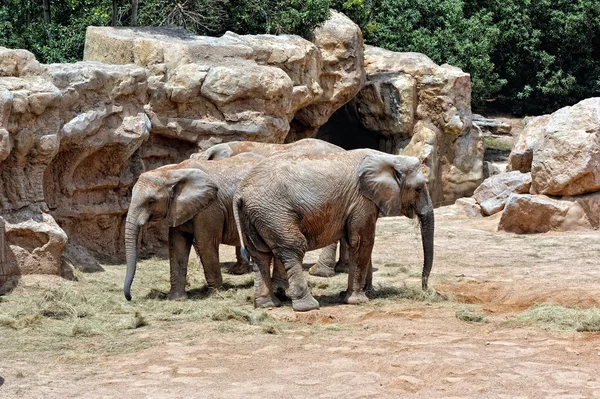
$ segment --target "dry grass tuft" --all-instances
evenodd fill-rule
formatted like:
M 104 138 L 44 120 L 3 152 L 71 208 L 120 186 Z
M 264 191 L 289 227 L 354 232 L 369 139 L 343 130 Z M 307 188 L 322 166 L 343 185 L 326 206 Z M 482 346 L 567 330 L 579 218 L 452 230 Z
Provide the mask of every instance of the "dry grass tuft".
M 545 329 L 552 330 L 566 331 L 595 332 L 600 331 L 600 309 L 595 307 L 586 309 L 579 309 L 569 308 L 553 304 L 547 303 L 533 306 L 525 311 L 520 313 L 515 317 L 515 321 L 520 324 L 531 325 L 535 325 Z
M 419 288 L 406 286 L 406 285 L 400 287 L 383 285 L 379 285 L 370 296 L 372 299 L 383 299 L 406 300 L 418 302 L 435 303 L 443 302 L 448 300 L 447 296 L 430 289 L 426 291 L 424 291 Z
M 477 312 L 471 310 L 465 306 L 461 306 L 455 313 L 456 318 L 462 321 L 479 323 L 480 322 L 487 322 L 485 315 L 483 313 Z

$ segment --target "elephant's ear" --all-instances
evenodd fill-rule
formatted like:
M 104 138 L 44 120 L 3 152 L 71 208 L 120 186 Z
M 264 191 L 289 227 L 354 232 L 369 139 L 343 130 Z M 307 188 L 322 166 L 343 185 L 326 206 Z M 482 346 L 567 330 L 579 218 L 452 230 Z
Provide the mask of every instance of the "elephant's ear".
M 397 167 L 394 156 L 388 155 L 384 155 L 368 154 L 361 162 L 358 169 L 359 191 L 366 197 L 375 203 L 383 215 L 388 216 L 396 216 L 401 215 L 401 194 L 404 187 L 406 177 L 404 172 Z
M 214 145 L 205 151 L 206 159 L 211 160 L 218 160 L 222 159 L 229 158 L 233 155 L 233 151 L 228 143 L 222 143 L 220 144 Z
M 168 173 L 168 178 L 171 183 L 169 204 L 167 214 L 167 219 L 170 226 L 178 226 L 189 220 L 196 214 L 211 203 L 217 198 L 218 187 L 210 177 L 204 172 L 198 169 L 187 168 L 183 169 L 173 170 Z

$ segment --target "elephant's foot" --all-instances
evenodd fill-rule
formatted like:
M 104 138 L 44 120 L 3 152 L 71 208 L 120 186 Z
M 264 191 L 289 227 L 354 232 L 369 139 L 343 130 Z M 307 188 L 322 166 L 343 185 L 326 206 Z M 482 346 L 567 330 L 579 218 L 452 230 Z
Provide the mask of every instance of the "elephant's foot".
M 269 296 L 263 297 L 257 297 L 254 302 L 255 308 L 266 308 L 281 307 L 282 303 L 278 298 L 273 295 Z
M 349 264 L 341 261 L 338 261 L 336 264 L 334 269 L 336 273 L 348 273 L 349 271 Z
M 229 274 L 238 275 L 242 275 L 248 273 L 252 271 L 252 266 L 245 262 L 239 262 L 239 261 L 227 270 Z
M 365 303 L 369 301 L 369 300 L 365 293 L 363 292 L 352 292 L 349 296 L 348 293 L 346 297 L 344 300 L 345 303 L 350 304 L 356 304 Z
M 319 309 L 319 303 L 309 292 L 305 296 L 299 299 L 292 299 L 292 306 L 293 310 L 301 312 Z
M 331 277 L 335 275 L 335 271 L 334 268 L 320 263 L 316 263 L 316 264 L 312 266 L 309 270 L 309 274 L 316 276 L 325 277 Z
M 186 299 L 187 297 L 187 295 L 185 291 L 170 291 L 167 295 L 167 299 L 170 300 L 179 300 Z

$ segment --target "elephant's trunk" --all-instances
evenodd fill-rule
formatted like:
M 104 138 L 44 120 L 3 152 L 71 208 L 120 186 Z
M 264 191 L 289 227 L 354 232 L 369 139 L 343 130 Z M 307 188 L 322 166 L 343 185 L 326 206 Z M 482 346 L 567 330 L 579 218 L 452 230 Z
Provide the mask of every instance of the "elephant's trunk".
M 126 220 L 125 235 L 127 270 L 124 285 L 124 293 L 125 297 L 129 302 L 131 299 L 131 295 L 130 290 L 136 269 L 137 257 L 137 245 L 140 228 L 135 218 L 128 215 Z
M 422 289 L 427 291 L 428 285 L 428 279 L 432 268 L 434 251 L 434 215 L 433 208 L 430 207 L 427 212 L 418 215 L 421 227 L 421 231 L 424 259 L 422 275 Z

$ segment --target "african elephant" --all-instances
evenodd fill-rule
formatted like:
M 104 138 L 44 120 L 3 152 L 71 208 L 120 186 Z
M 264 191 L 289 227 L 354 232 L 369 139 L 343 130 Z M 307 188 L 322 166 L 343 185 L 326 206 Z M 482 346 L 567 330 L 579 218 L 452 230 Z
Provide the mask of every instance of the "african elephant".
M 324 154 L 345 151 L 340 147 L 319 139 L 308 138 L 285 144 L 267 143 L 247 141 L 233 141 L 214 145 L 202 152 L 190 155 L 190 159 L 196 159 L 219 160 L 228 158 L 235 155 L 248 152 L 268 157 L 285 152 L 303 154 L 307 153 L 314 154 Z
M 293 310 L 306 311 L 318 308 L 319 304 L 312 296 L 302 272 L 302 261 L 306 251 L 326 246 L 341 239 L 347 243 L 350 269 L 345 302 L 351 304 L 367 301 L 365 290 L 369 273 L 371 252 L 373 247 L 376 221 L 380 215 L 404 215 L 410 218 L 417 216 L 420 222 L 424 256 L 422 276 L 422 288 L 427 290 L 428 278 L 433 264 L 434 220 L 433 208 L 419 160 L 413 157 L 396 156 L 373 150 L 360 149 L 340 153 L 316 156 L 303 156 L 283 154 L 265 159 L 249 172 L 239 185 L 234 197 L 234 213 L 242 241 L 242 254 L 251 258 L 255 266 L 255 307 L 268 307 L 282 305 L 272 293 L 267 269 L 271 258 L 280 259 L 287 273 Z
M 214 145 L 203 152 L 192 154 L 190 158 L 195 159 L 220 160 L 228 158 L 235 155 L 249 152 L 262 155 L 268 157 L 283 153 L 306 154 L 313 154 L 313 155 L 334 153 L 345 151 L 342 148 L 335 145 L 319 139 L 308 138 L 287 144 L 266 143 L 246 141 L 234 141 Z M 329 277 L 334 275 L 336 271 L 347 271 L 346 250 L 342 242 L 340 248 L 340 260 L 336 263 L 336 256 L 337 244 L 334 243 L 323 249 L 316 264 L 311 267 L 309 271 L 310 274 L 324 277 Z M 250 271 L 249 265 L 245 264 L 238 258 L 236 265 L 229 269 L 229 273 L 236 274 L 243 274 Z
M 193 243 L 203 265 L 207 285 L 212 288 L 219 288 L 222 284 L 218 248 L 220 243 L 239 246 L 239 236 L 234 222 L 232 204 L 234 192 L 246 172 L 259 162 L 264 157 L 248 154 L 238 156 L 218 162 L 208 161 L 187 160 L 175 165 L 169 165 L 141 174 L 133 189 L 131 203 L 127 214 L 125 236 L 127 264 L 127 272 L 124 285 L 124 293 L 127 300 L 131 300 L 130 290 L 136 269 L 138 236 L 140 228 L 152 219 L 166 218 L 169 225 L 170 291 L 167 298 L 176 299 L 186 296 L 185 285 L 189 255 Z M 287 281 L 284 271 L 280 273 L 274 270 L 274 279 L 285 285 Z

